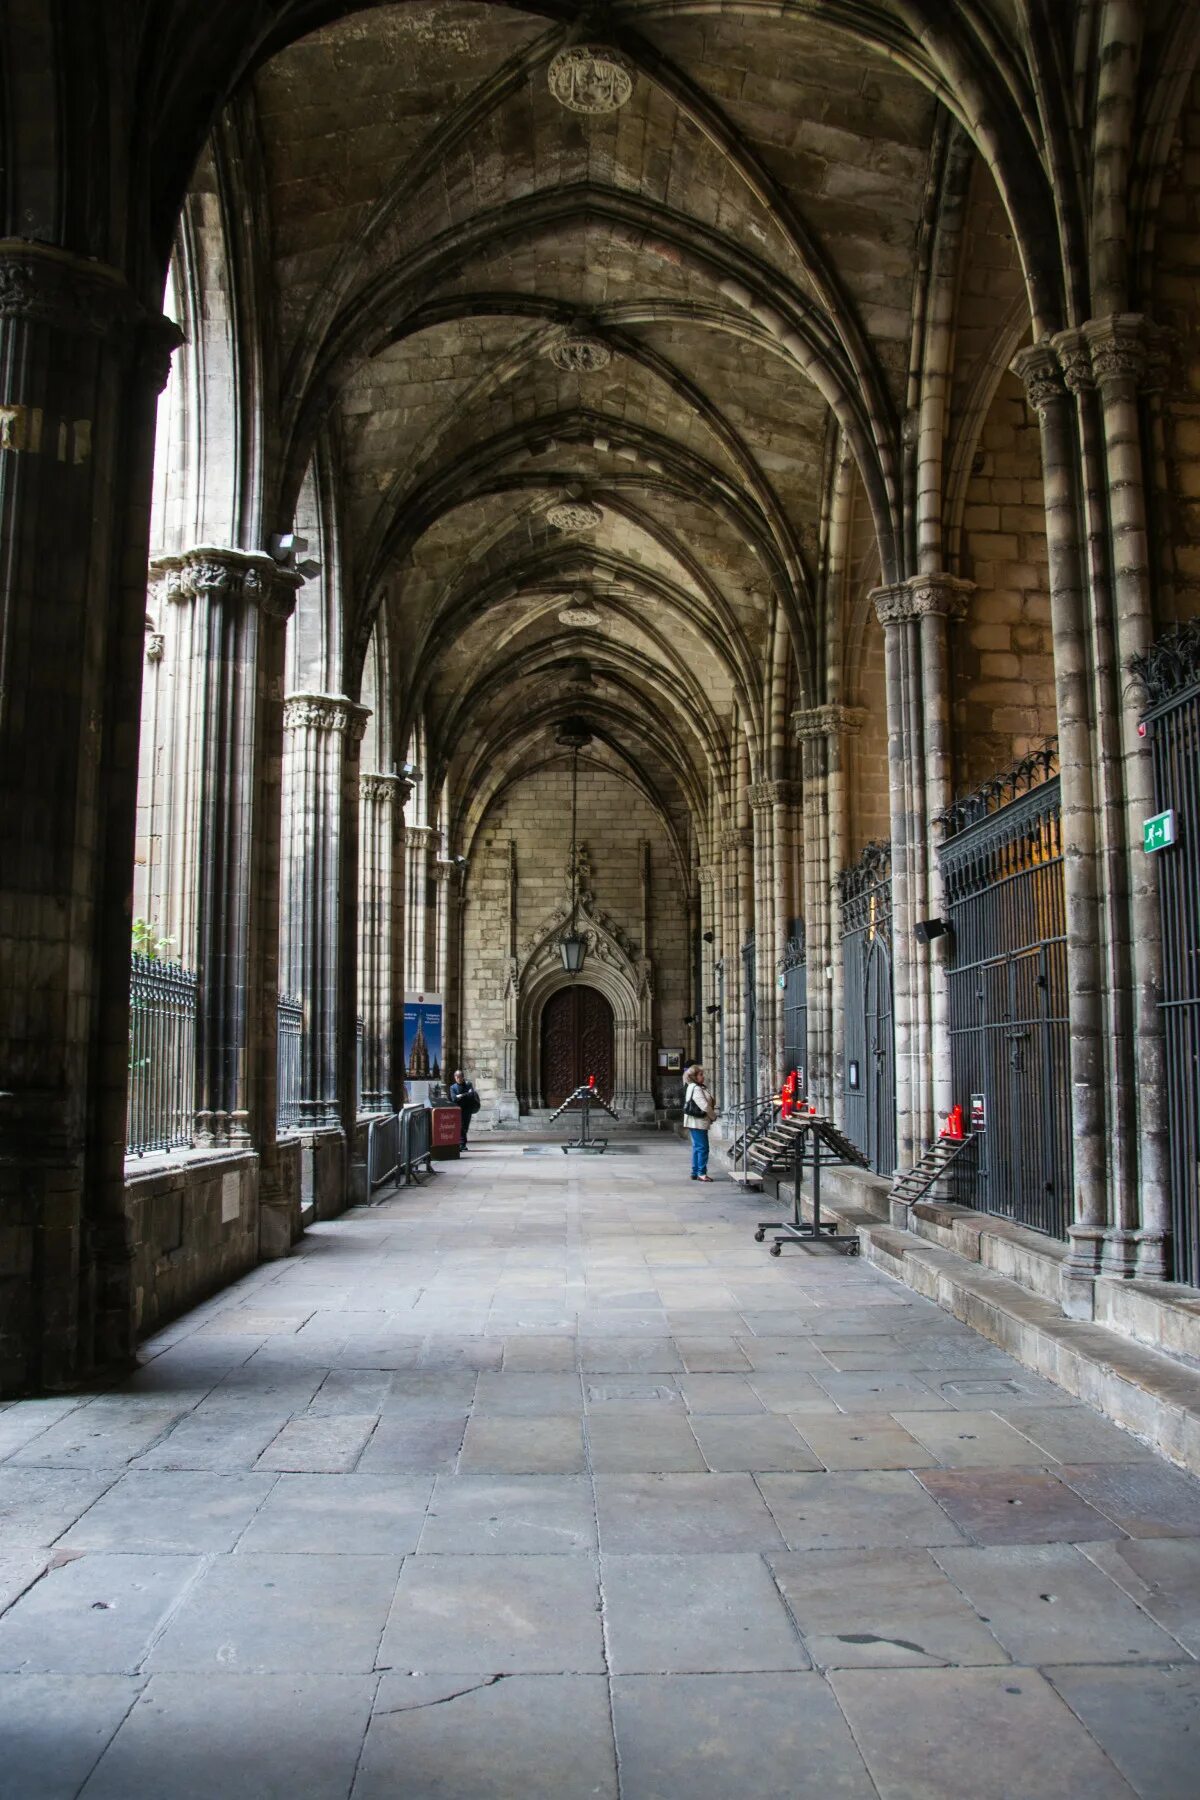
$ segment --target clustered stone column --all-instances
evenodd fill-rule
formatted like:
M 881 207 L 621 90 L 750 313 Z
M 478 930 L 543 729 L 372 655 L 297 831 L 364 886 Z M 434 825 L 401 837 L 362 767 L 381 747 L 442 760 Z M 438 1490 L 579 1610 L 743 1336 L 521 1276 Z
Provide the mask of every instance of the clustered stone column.
M 411 992 L 434 991 L 434 965 L 430 954 L 428 901 L 431 876 L 431 858 L 440 834 L 429 826 L 408 826 L 406 834 L 406 920 L 407 940 L 406 963 L 406 987 Z
M 792 728 L 802 752 L 804 906 L 808 982 L 809 1094 L 820 1110 L 842 1123 L 844 1103 L 841 1075 L 844 1048 L 843 971 L 840 944 L 837 879 L 847 859 L 848 797 L 845 741 L 859 732 L 866 719 L 865 709 L 830 703 L 792 713 Z
M 933 981 L 930 950 L 917 947 L 913 933 L 917 920 L 934 915 L 940 903 L 940 878 L 930 847 L 934 817 L 950 802 L 948 623 L 963 617 L 973 585 L 944 573 L 931 573 L 874 591 L 876 613 L 884 632 L 892 872 L 892 959 L 898 1167 L 909 1168 L 930 1143 L 949 1106 L 948 1047 L 945 1042 L 944 981 Z M 943 1117 L 938 1119 L 935 1100 L 940 1102 Z
M 285 867 L 281 961 L 286 989 L 302 1001 L 304 1010 L 298 1113 L 302 1130 L 342 1126 L 346 1109 L 345 1074 L 339 1067 L 339 1046 L 355 1040 L 353 1002 L 345 1020 L 341 1001 L 344 961 L 354 954 L 343 927 L 343 873 L 352 863 L 342 839 L 357 811 L 342 804 L 348 764 L 355 762 L 368 714 L 343 696 L 293 693 L 284 703 Z M 352 789 L 357 799 L 357 769 Z
M 403 1013 L 405 940 L 404 807 L 412 792 L 412 784 L 398 775 L 373 772 L 360 775 L 359 944 L 358 964 L 359 1008 L 363 1021 L 363 1110 L 388 1113 L 403 1103 Z
M 726 827 L 721 840 L 724 864 L 723 930 L 721 939 L 723 976 L 722 1012 L 721 1017 L 727 1106 L 736 1106 L 748 1097 L 744 1093 L 745 1055 L 744 1035 L 747 998 L 743 993 L 744 971 L 743 949 L 753 922 L 752 862 L 753 850 L 753 829 L 750 825 Z
M 1169 1212 L 1161 1018 L 1161 932 L 1152 872 L 1140 851 L 1140 821 L 1153 811 L 1151 765 L 1128 689 L 1128 661 L 1148 647 L 1154 635 L 1146 515 L 1142 405 L 1166 378 L 1164 334 L 1142 314 L 1118 314 L 1095 320 L 1024 349 L 1013 362 L 1041 424 L 1064 833 L 1071 850 L 1065 861 L 1072 1125 L 1075 1185 L 1069 1254 L 1063 1271 L 1064 1305 L 1073 1316 L 1092 1316 L 1094 1278 L 1101 1272 L 1162 1278 L 1168 1267 Z
M 0 1339 L 0 1394 L 67 1383 L 96 1366 L 129 1356 L 133 1348 L 132 1243 L 123 1187 L 124 1117 L 128 1061 L 130 845 L 134 831 L 148 519 L 156 406 L 179 330 L 139 300 L 119 271 L 44 244 L 5 239 L 0 245 L 0 754 L 5 774 L 0 830 Z

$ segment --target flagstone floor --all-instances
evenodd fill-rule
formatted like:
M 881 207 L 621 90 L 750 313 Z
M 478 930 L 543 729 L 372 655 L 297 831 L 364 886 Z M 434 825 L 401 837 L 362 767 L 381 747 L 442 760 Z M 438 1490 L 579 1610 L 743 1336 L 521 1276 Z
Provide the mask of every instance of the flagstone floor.
M 311 1231 L 289 1260 L 265 1266 L 146 1345 L 144 1367 L 115 1391 L 0 1407 L 0 1795 L 6 1800 L 564 1800 L 620 1796 L 625 1800 L 1051 1800 L 1194 1795 L 1200 1744 L 1200 1488 L 1138 1443 L 861 1261 L 792 1249 L 772 1260 L 751 1236 L 764 1207 L 725 1182 L 691 1185 L 684 1146 L 648 1137 L 586 1160 L 481 1135 L 479 1148 L 425 1186 Z

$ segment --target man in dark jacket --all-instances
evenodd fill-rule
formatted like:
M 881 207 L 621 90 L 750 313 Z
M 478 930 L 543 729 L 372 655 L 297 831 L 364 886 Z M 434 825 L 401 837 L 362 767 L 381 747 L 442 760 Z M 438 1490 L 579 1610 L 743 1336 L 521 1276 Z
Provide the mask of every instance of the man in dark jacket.
M 481 1102 L 477 1092 L 473 1085 L 465 1076 L 463 1070 L 459 1069 L 454 1071 L 453 1081 L 449 1089 L 451 1102 L 459 1107 L 461 1122 L 461 1136 L 460 1151 L 466 1151 L 468 1147 L 467 1137 L 471 1119 L 480 1108 Z

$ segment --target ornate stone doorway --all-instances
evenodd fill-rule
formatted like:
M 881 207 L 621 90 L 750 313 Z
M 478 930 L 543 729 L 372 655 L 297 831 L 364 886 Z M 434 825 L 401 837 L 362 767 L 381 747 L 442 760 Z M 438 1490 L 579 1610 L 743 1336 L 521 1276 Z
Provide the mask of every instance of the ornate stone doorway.
M 541 1024 L 541 1086 L 544 1105 L 552 1108 L 560 1105 L 577 1086 L 594 1074 L 598 1093 L 611 1102 L 615 1085 L 615 1037 L 613 1008 L 596 988 L 574 982 L 552 994 L 543 1008 Z

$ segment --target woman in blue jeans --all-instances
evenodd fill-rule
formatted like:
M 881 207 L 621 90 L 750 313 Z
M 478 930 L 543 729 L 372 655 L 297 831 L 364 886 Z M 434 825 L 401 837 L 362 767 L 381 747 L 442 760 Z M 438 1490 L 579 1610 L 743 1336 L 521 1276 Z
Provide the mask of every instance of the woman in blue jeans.
M 693 1065 L 685 1072 L 683 1109 L 692 1144 L 691 1180 L 712 1181 L 707 1172 L 709 1148 L 709 1130 L 715 1116 L 715 1106 L 711 1095 L 704 1085 L 704 1072 L 701 1066 Z

